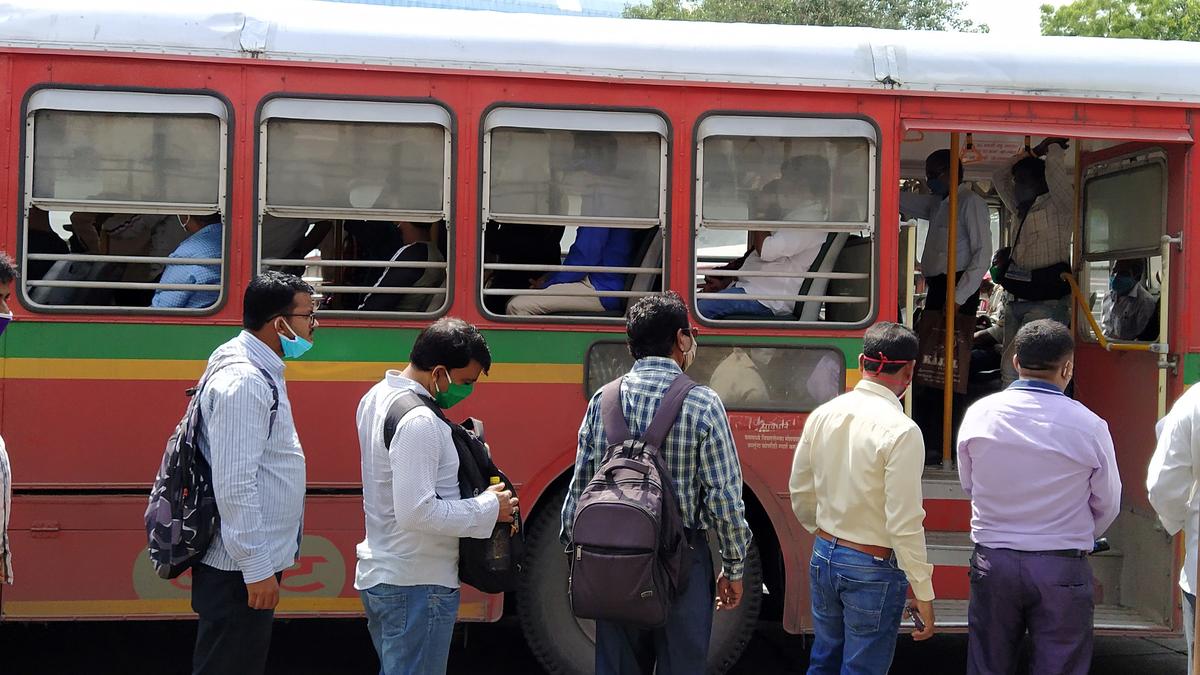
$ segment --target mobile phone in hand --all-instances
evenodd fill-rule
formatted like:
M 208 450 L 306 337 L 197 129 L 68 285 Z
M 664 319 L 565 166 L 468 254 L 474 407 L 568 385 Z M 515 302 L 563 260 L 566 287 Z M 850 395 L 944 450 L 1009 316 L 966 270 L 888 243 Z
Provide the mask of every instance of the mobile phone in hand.
M 918 610 L 910 605 L 905 607 L 905 612 L 911 620 L 912 620 L 917 631 L 924 631 L 926 626 Z

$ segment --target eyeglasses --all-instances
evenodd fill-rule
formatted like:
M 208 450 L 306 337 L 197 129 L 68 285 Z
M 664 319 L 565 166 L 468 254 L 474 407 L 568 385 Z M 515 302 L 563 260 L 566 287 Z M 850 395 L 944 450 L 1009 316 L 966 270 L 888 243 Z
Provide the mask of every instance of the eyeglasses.
M 304 314 L 294 313 L 282 313 L 277 316 L 292 318 L 290 317 L 302 317 L 307 318 L 310 328 L 317 326 L 317 311 L 312 311 L 314 312 Z

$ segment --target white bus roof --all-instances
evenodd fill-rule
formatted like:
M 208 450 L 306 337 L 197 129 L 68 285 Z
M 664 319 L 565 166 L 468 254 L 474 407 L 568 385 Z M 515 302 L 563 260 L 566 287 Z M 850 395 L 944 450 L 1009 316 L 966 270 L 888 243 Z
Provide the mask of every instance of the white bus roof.
M 647 80 L 889 90 L 1141 101 L 1200 102 L 1200 86 L 1190 74 L 1200 71 L 1200 44 L 1188 42 L 1044 37 L 1016 39 L 992 35 L 867 29 L 655 21 L 359 5 L 305 0 L 218 0 L 147 3 L 141 0 L 28 0 L 0 3 L 0 47 L 247 58 Z

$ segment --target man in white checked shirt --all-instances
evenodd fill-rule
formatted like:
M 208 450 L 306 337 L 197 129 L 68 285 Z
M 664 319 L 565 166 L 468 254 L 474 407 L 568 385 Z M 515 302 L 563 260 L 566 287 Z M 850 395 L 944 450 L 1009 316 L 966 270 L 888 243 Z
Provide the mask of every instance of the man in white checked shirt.
M 299 553 L 305 490 L 305 458 L 297 435 L 285 384 L 283 358 L 297 358 L 309 349 L 317 324 L 312 286 L 293 275 L 270 271 L 253 278 L 246 291 L 243 304 L 243 331 L 213 352 L 206 371 L 211 374 L 199 395 L 203 422 L 200 448 L 212 467 L 213 488 L 222 522 L 202 562 L 193 567 L 192 606 L 199 618 L 193 661 L 193 675 L 227 674 L 252 675 L 264 672 L 282 571 L 293 565 Z
M 0 437 L 0 584 L 13 584 L 11 551 L 8 530 L 11 514 L 11 500 L 12 476 L 8 457 L 3 439 Z M 17 272 L 13 262 L 6 253 L 0 252 L 0 333 L 2 333 L 12 319 L 12 314 L 8 302 L 12 294 Z

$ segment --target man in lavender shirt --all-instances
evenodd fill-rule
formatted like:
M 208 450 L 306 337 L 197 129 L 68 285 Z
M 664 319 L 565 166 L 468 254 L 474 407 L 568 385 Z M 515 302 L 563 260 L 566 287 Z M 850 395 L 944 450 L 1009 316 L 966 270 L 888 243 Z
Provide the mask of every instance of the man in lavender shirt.
M 1074 343 L 1069 328 L 1045 318 L 1023 326 L 1014 339 L 1014 363 L 1020 379 L 1001 392 L 982 399 L 967 411 L 958 435 L 959 474 L 963 488 L 972 499 L 972 540 L 976 543 L 970 566 L 968 672 L 973 674 L 1014 673 L 1023 635 L 1029 631 L 1033 647 L 1029 672 L 1085 675 L 1091 666 L 1094 611 L 1092 573 L 1087 557 L 1096 539 L 1112 524 L 1119 512 L 1121 486 L 1111 437 L 1105 421 L 1063 393 L 1073 374 Z

